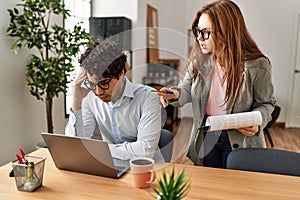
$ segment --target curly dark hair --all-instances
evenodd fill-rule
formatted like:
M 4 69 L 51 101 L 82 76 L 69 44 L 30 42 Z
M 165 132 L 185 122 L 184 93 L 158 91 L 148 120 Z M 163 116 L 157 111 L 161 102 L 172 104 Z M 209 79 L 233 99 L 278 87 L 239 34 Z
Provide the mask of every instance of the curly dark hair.
M 98 40 L 94 43 L 89 46 L 81 56 L 79 59 L 80 66 L 84 68 L 90 75 L 96 75 L 96 77 L 100 79 L 102 76 L 106 78 L 114 77 L 118 79 L 123 70 L 125 75 L 126 71 L 125 64 L 127 60 L 127 56 L 122 53 L 122 46 L 115 42 L 111 41 L 107 40 Z

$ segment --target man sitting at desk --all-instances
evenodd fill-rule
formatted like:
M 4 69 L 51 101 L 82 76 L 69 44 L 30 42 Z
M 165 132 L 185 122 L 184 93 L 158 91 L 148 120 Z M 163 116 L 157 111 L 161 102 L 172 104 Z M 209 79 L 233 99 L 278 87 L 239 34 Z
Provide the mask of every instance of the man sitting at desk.
M 73 101 L 69 121 L 65 130 L 66 135 L 91 138 L 95 131 L 99 129 L 103 140 L 108 142 L 112 157 L 124 160 L 128 160 L 134 157 L 141 156 L 152 157 L 158 162 L 164 161 L 161 153 L 158 149 L 158 143 L 160 138 L 162 123 L 161 117 L 162 107 L 158 96 L 154 93 L 149 92 L 152 89 L 144 85 L 132 83 L 125 75 L 127 62 L 126 55 L 123 54 L 121 46 L 108 40 L 98 42 L 86 49 L 79 60 L 82 70 L 73 84 Z

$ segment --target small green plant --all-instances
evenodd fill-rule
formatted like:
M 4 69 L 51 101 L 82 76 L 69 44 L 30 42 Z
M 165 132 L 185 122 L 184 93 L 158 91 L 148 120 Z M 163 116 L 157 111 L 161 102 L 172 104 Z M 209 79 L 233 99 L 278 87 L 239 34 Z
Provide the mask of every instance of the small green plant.
M 187 195 L 190 184 L 190 182 L 187 178 L 184 170 L 180 172 L 180 174 L 176 178 L 174 166 L 173 168 L 170 176 L 168 178 L 165 169 L 162 174 L 162 178 L 157 180 L 159 187 L 160 188 L 153 188 L 157 195 L 157 199 L 162 200 L 180 200 Z

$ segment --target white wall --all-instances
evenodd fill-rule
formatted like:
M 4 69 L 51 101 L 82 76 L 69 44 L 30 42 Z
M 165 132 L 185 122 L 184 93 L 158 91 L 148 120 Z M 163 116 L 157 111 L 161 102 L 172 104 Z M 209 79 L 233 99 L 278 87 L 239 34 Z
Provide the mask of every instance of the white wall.
M 160 58 L 175 59 L 180 59 L 180 70 L 182 70 L 186 62 L 187 54 L 187 30 L 186 26 L 184 22 L 186 13 L 185 9 L 184 9 L 186 2 L 181 0 L 166 0 L 162 1 L 152 0 L 138 0 L 138 19 L 133 24 L 133 29 L 136 29 L 133 32 L 133 45 L 134 49 L 133 54 L 133 81 L 141 83 L 142 79 L 146 72 L 145 63 L 146 65 L 146 52 L 147 42 L 146 31 L 147 23 L 146 25 L 147 15 L 147 4 L 149 4 L 157 9 L 158 13 L 159 41 L 159 46 L 160 50 L 159 54 Z M 191 104 L 187 104 L 187 105 L 180 109 L 179 117 L 191 116 L 192 111 Z
M 110 1 L 104 0 L 93 0 L 93 5 L 94 9 L 93 9 L 92 13 L 94 17 L 104 17 L 119 16 L 123 16 L 131 19 L 134 21 L 138 20 L 137 19 L 137 9 L 138 11 L 137 4 L 138 6 L 137 1 L 139 0 L 121 0 L 123 1 L 117 0 L 108 0 Z
M 278 122 L 279 121 L 285 122 L 288 108 L 288 104 L 291 94 L 289 93 L 292 86 L 292 80 L 294 67 L 294 63 L 296 43 L 296 37 L 298 14 L 300 14 L 300 1 L 288 0 L 284 1 L 284 6 L 281 1 L 273 1 L 263 0 L 255 5 L 253 2 L 245 1 L 239 1 L 238 3 L 244 13 L 246 22 L 247 22 L 250 32 L 253 36 L 262 50 L 271 60 L 273 68 L 273 81 L 275 89 L 274 95 L 282 109 Z
M 1 165 L 15 159 L 15 154 L 18 153 L 20 147 L 22 147 L 26 154 L 35 149 L 35 144 L 42 139 L 39 132 L 47 130 L 45 105 L 30 95 L 25 79 L 25 66 L 27 62 L 28 55 L 28 51 L 22 49 L 19 54 L 15 55 L 10 49 L 14 39 L 7 36 L 6 31 L 9 20 L 7 9 L 12 7 L 20 1 L 14 0 L 9 1 L 0 1 L 0 11 L 1 15 L 0 20 L 0 50 L 1 54 L 0 77 L 0 89 L 1 93 L 0 104 L 0 108 L 1 112 L 0 117 L 0 134 L 1 138 L 0 143 L 0 165 Z M 66 121 L 64 117 L 64 98 L 59 98 L 54 101 L 54 107 L 53 111 L 54 121 L 54 131 L 59 132 L 63 132 Z

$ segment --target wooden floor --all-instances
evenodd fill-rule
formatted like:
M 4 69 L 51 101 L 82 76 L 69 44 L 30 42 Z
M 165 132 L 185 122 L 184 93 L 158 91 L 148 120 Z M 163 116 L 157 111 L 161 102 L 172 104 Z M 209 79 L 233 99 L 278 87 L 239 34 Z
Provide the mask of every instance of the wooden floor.
M 297 152 L 300 152 L 300 128 L 284 128 L 281 126 L 277 126 L 276 124 L 269 128 L 269 131 L 274 144 L 274 147 L 271 147 L 270 143 L 267 137 L 266 136 L 266 140 L 267 148 L 269 148 L 279 149 Z M 192 125 L 192 118 L 182 118 L 173 128 L 173 134 L 175 135 L 174 139 L 174 143 L 173 156 L 172 161 L 176 160 L 183 154 L 187 151 L 189 140 L 189 136 L 191 131 Z
M 276 124 L 270 128 L 269 131 L 274 144 L 274 149 L 280 149 L 292 151 L 296 152 L 300 152 L 300 128 L 286 128 L 278 126 L 276 126 Z M 267 147 L 270 148 L 272 148 L 268 139 L 266 138 Z

